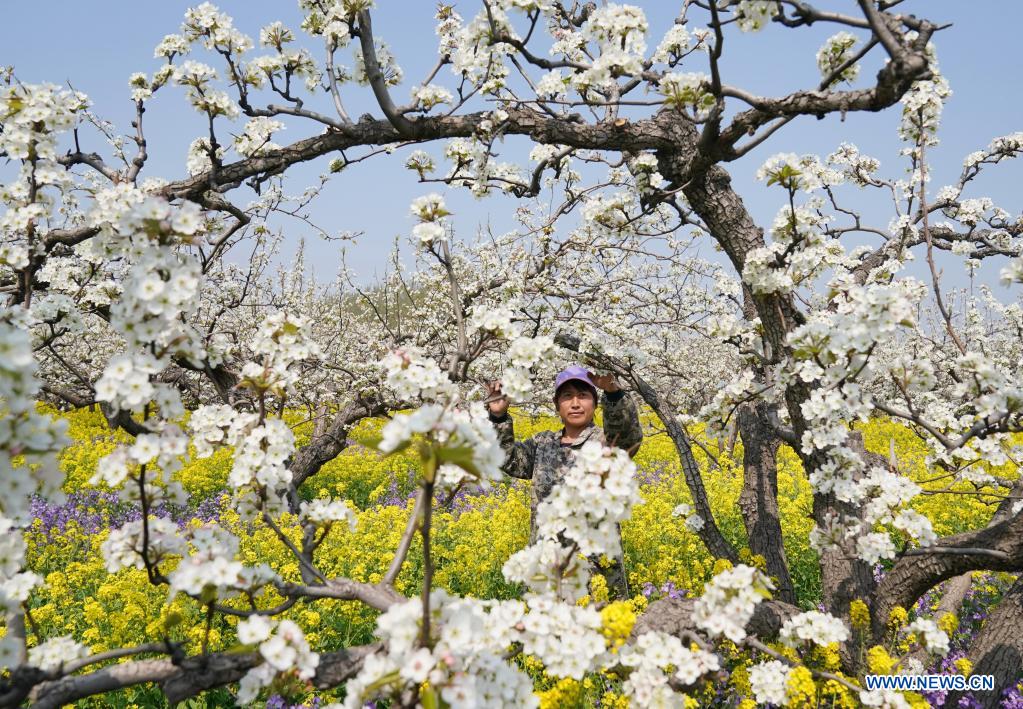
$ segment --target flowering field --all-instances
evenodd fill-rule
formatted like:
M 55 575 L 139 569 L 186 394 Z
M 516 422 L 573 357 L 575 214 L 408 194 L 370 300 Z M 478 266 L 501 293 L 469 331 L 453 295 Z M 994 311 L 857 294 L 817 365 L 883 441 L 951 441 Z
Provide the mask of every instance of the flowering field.
M 88 484 L 99 459 L 113 450 L 120 434 L 112 434 L 100 414 L 81 411 L 65 415 L 74 444 L 63 454 L 66 500 L 61 504 L 35 502 L 32 530 L 27 534 L 29 567 L 47 581 L 31 596 L 29 622 L 44 637 L 68 632 L 95 652 L 172 638 L 199 652 L 207 630 L 199 603 L 183 595 L 168 599 L 166 588 L 149 584 L 144 570 L 133 568 L 107 574 L 101 548 L 110 531 L 140 514 L 107 489 Z M 729 565 L 712 557 L 673 509 L 690 501 L 672 444 L 664 434 L 649 436 L 637 456 L 642 500 L 622 528 L 632 600 L 605 605 L 601 613 L 607 646 L 620 645 L 645 607 L 657 598 L 699 596 L 706 582 Z M 309 498 L 330 495 L 351 500 L 358 509 L 354 531 L 337 525 L 318 553 L 319 567 L 329 574 L 375 583 L 384 574 L 412 508 L 419 462 L 411 453 L 384 458 L 355 442 L 301 490 Z M 518 589 L 505 581 L 501 569 L 507 558 L 527 543 L 529 518 L 528 483 L 513 481 L 482 494 L 459 493 L 434 514 L 435 584 L 453 595 L 503 599 L 517 597 Z M 245 525 L 224 497 L 231 464 L 229 449 L 189 463 L 177 475 L 190 496 L 187 508 L 159 507 L 153 512 L 185 528 L 217 520 L 240 538 L 239 558 L 247 564 L 266 562 L 286 579 L 300 580 L 297 564 L 268 528 Z M 798 460 L 789 449 L 779 451 L 779 499 L 785 543 L 800 606 L 814 610 L 821 599 L 817 556 L 809 545 L 811 491 Z M 371 641 L 377 613 L 354 601 L 324 601 L 311 608 L 300 603 L 284 613 L 304 630 L 310 643 L 331 650 Z M 741 443 L 731 452 L 719 449 L 715 440 L 698 436 L 697 454 L 719 526 L 736 546 L 745 549 L 744 528 L 735 502 L 742 486 Z M 539 661 L 527 656 L 522 661 L 544 706 L 627 706 L 616 690 L 621 681 L 606 674 L 556 681 L 546 676 Z M 969 671 L 969 663 L 960 657 L 985 617 L 985 608 L 994 603 L 1012 580 L 1010 575 L 978 574 L 958 616 L 941 620 L 953 646 L 942 666 L 943 671 Z M 991 508 L 975 496 L 921 496 L 915 508 L 930 517 L 939 536 L 977 527 L 990 518 Z M 700 687 L 700 706 L 752 706 L 748 654 L 737 649 L 725 658 L 730 665 Z M 923 450 L 907 429 L 878 419 L 863 429 L 868 447 L 887 452 L 893 440 L 901 469 L 916 481 L 924 478 Z M 794 671 L 786 691 L 793 706 L 857 706 L 857 700 L 837 684 Z M 165 701 L 156 689 L 141 687 L 79 703 L 83 706 L 151 706 Z M 415 545 L 395 586 L 400 593 L 414 595 L 422 579 L 421 552 Z M 231 616 L 217 618 L 207 639 L 210 652 L 238 645 Z M 275 687 L 269 707 L 303 703 L 308 688 L 299 684 Z M 894 645 L 867 650 L 870 670 L 886 672 L 900 649 Z M 553 419 L 519 417 L 518 436 L 556 427 Z M 838 671 L 837 649 L 820 648 L 809 662 L 824 670 Z M 189 706 L 231 705 L 231 694 L 217 689 Z M 893 613 L 892 625 L 907 625 L 916 609 Z M 931 593 L 919 602 L 920 611 L 936 605 L 940 596 Z M 309 426 L 292 417 L 300 441 Z M 358 440 L 378 425 L 364 426 L 352 436 Z M 1008 702 L 1006 706 L 1023 706 L 1019 693 Z M 761 566 L 763 561 L 745 554 L 744 562 Z

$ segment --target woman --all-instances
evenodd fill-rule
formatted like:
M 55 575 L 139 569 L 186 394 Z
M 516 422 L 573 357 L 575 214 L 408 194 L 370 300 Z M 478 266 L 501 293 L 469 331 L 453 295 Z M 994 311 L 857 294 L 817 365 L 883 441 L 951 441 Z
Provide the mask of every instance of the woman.
M 581 366 L 573 365 L 558 374 L 555 381 L 553 401 L 563 426 L 560 432 L 544 431 L 525 441 L 515 441 L 513 423 L 507 412 L 509 403 L 501 394 L 500 382 L 491 383 L 488 400 L 489 413 L 506 456 L 503 471 L 511 477 L 532 480 L 531 496 L 530 543 L 536 542 L 536 513 L 538 505 L 546 499 L 573 464 L 575 452 L 591 439 L 626 450 L 632 457 L 642 442 L 642 432 L 637 409 L 633 401 L 619 385 L 613 374 L 596 375 Z M 595 558 L 590 561 L 606 579 L 611 596 L 619 598 L 628 598 L 628 591 L 619 532 L 619 549 L 611 565 L 605 568 Z M 604 429 L 593 423 L 598 397 L 598 389 L 603 392 Z

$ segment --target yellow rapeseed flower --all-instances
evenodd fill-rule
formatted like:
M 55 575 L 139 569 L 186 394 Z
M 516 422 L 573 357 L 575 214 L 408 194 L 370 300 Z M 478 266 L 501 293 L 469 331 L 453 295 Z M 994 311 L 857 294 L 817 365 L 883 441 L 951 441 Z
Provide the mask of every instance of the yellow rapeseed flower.
M 891 610 L 888 620 L 888 627 L 894 629 L 902 628 L 908 624 L 908 614 L 905 608 L 897 606 Z
M 973 671 L 973 666 L 971 661 L 965 656 L 954 661 L 954 665 L 958 673 L 968 677 Z
M 602 624 L 601 631 L 605 638 L 606 645 L 612 652 L 616 652 L 627 640 L 637 620 L 637 616 L 630 601 L 616 601 L 608 605 L 601 610 L 601 618 Z
M 959 620 L 956 614 L 951 612 L 947 612 L 939 619 L 937 624 L 940 629 L 950 636 L 952 636 L 958 628 L 959 624 Z
M 850 602 L 850 620 L 854 629 L 860 632 L 865 632 L 869 630 L 871 623 L 870 613 L 867 604 L 862 600 L 857 598 Z
M 787 707 L 816 707 L 817 688 L 811 672 L 808 668 L 800 666 L 790 670 L 786 689 L 788 700 Z
M 891 674 L 895 666 L 896 662 L 884 647 L 877 645 L 870 648 L 867 652 L 867 664 L 871 674 Z
M 599 604 L 608 602 L 609 598 L 609 591 L 605 577 L 600 574 L 594 574 L 590 581 L 590 595 L 594 603 Z

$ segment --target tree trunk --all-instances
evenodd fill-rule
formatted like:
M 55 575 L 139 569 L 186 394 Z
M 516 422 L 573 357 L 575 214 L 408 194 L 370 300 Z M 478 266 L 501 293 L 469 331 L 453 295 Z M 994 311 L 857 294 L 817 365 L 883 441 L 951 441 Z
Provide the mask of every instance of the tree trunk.
M 973 692 L 974 697 L 986 709 L 993 709 L 1000 705 L 1002 692 L 1016 685 L 1023 677 L 1023 576 L 1014 584 L 992 611 L 970 649 L 969 657 L 973 663 L 972 675 L 994 675 L 995 692 Z M 952 707 L 957 706 L 962 693 L 951 693 L 944 705 Z
M 856 547 L 856 538 L 842 540 L 837 549 L 823 553 L 820 561 L 824 602 L 829 612 L 839 617 L 847 617 L 850 603 L 858 598 L 868 604 L 876 586 L 871 565 L 859 559 Z M 847 518 L 858 518 L 862 515 L 857 507 L 837 500 L 833 494 L 814 494 L 813 513 L 817 525 L 823 526 L 829 515 L 834 514 Z M 887 464 L 882 456 L 866 451 L 860 431 L 851 431 L 849 435 L 848 446 L 859 454 L 866 466 Z
M 771 428 L 768 416 L 768 404 L 763 401 L 741 405 L 738 412 L 738 421 L 743 447 L 744 485 L 739 501 L 751 551 L 765 558 L 767 572 L 775 581 L 777 599 L 794 605 L 796 601 L 794 589 L 783 545 L 777 496 L 777 478 L 776 455 L 779 443 Z
M 696 533 L 714 557 L 727 559 L 733 563 L 738 563 L 738 556 L 733 546 L 722 536 L 712 513 L 709 500 L 699 467 L 693 454 L 686 431 L 673 413 L 665 407 L 662 398 L 649 384 L 634 374 L 633 379 L 642 398 L 651 408 L 662 422 L 678 453 L 686 482 L 694 503 L 694 511 L 704 520 L 704 526 Z
M 980 530 L 966 532 L 939 539 L 933 547 L 925 549 L 919 554 L 900 558 L 879 584 L 872 614 L 875 638 L 881 637 L 891 610 L 897 607 L 908 608 L 927 591 L 945 580 L 973 570 L 985 569 L 1018 572 L 1023 568 L 1023 513 Z
M 931 616 L 935 621 L 939 620 L 947 614 L 952 613 L 958 615 L 966 595 L 972 585 L 972 572 L 968 572 L 953 578 L 947 582 L 940 601 Z M 906 656 L 906 660 L 918 660 L 926 669 L 929 656 L 927 650 L 921 647 L 912 651 Z
M 664 155 L 659 163 L 662 173 L 677 183 L 686 185 L 683 191 L 695 211 L 704 221 L 710 232 L 726 253 L 738 273 L 742 274 L 748 252 L 765 245 L 763 230 L 756 225 L 739 195 L 732 189 L 730 177 L 722 167 L 714 166 L 695 174 L 685 174 L 692 165 L 681 155 Z M 856 598 L 868 598 L 874 586 L 870 567 L 855 558 L 855 540 L 848 540 L 844 545 L 821 553 L 821 563 L 824 603 L 830 612 L 842 616 L 848 613 L 849 602 Z M 804 317 L 795 307 L 791 294 L 753 294 L 756 313 L 761 322 L 768 357 L 778 357 L 785 351 L 787 335 L 796 327 L 804 322 Z M 798 440 L 808 428 L 801 407 L 809 398 L 811 387 L 797 379 L 788 385 L 783 394 L 794 434 Z M 830 495 L 814 494 L 813 517 L 819 526 L 833 513 L 857 516 L 856 510 L 843 506 Z M 800 454 L 808 476 L 824 462 L 823 453 Z
M 683 638 L 686 633 L 694 633 L 698 630 L 692 618 L 695 599 L 674 599 L 666 598 L 653 602 L 638 619 L 631 633 L 632 639 L 646 632 L 656 631 Z M 754 613 L 746 627 L 747 633 L 767 643 L 776 638 L 785 621 L 802 611 L 797 607 L 777 600 L 768 600 L 758 604 Z

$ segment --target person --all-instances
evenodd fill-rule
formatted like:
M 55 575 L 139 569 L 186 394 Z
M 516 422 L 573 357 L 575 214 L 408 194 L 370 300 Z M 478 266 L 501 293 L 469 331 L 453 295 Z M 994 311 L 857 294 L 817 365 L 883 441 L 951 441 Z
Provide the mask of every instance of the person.
M 560 372 L 555 379 L 553 402 L 563 425 L 562 431 L 544 431 L 524 441 L 515 441 L 513 421 L 508 414 L 509 401 L 501 395 L 500 381 L 490 383 L 487 399 L 490 419 L 496 429 L 501 446 L 506 455 L 502 470 L 511 477 L 531 480 L 530 544 L 536 541 L 536 514 L 538 505 L 546 499 L 573 464 L 575 452 L 590 440 L 598 440 L 605 445 L 614 445 L 634 456 L 642 441 L 642 430 L 636 405 L 621 387 L 613 374 L 597 375 L 578 365 L 573 365 Z M 622 599 L 629 597 L 619 529 L 619 549 L 611 563 L 594 558 L 590 559 L 591 566 L 606 579 L 610 596 Z M 603 392 L 602 401 L 604 420 L 603 429 L 593 422 L 598 398 L 598 390 Z

